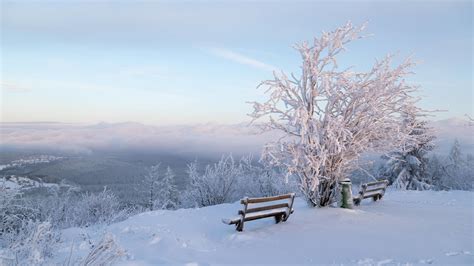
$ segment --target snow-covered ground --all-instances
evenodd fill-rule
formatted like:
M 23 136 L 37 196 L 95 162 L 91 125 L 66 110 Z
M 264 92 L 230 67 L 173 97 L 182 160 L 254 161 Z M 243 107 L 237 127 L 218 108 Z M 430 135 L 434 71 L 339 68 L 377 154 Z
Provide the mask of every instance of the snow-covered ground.
M 64 157 L 60 157 L 49 155 L 38 155 L 36 156 L 30 156 L 26 158 L 15 160 L 7 164 L 1 165 L 0 166 L 0 171 L 6 169 L 19 167 L 23 167 L 29 165 L 33 165 L 37 164 L 48 163 L 64 159 Z
M 221 223 L 221 218 L 234 216 L 240 207 L 238 203 L 220 205 L 197 209 L 182 209 L 175 211 L 156 211 L 139 214 L 125 221 L 107 226 L 105 231 L 114 235 L 120 246 L 126 249 L 127 255 L 121 260 L 121 264 L 131 265 L 180 264 L 198 265 L 219 264 L 283 264 L 287 265 L 304 264 L 336 264 L 385 265 L 440 264 L 445 265 L 474 263 L 473 237 L 473 193 L 461 191 L 442 192 L 426 191 L 389 191 L 381 202 L 364 201 L 362 205 L 353 210 L 334 208 L 317 209 L 307 207 L 303 200 L 297 199 L 295 203 L 295 212 L 286 223 L 275 224 L 271 218 L 247 223 L 243 232 L 236 232 L 233 227 Z M 93 244 L 98 242 L 104 234 L 104 228 L 72 228 L 63 231 L 63 238 L 55 258 L 57 262 L 67 261 L 72 250 L 72 261 L 85 257 Z
M 39 188 L 43 188 L 60 189 L 61 187 L 69 189 L 78 191 L 80 188 L 76 186 L 69 184 L 65 182 L 57 183 L 50 183 L 36 180 L 32 179 L 28 177 L 20 176 L 15 176 L 14 175 L 7 177 L 0 177 L 0 187 L 9 190 L 15 190 L 24 192 L 29 190 Z

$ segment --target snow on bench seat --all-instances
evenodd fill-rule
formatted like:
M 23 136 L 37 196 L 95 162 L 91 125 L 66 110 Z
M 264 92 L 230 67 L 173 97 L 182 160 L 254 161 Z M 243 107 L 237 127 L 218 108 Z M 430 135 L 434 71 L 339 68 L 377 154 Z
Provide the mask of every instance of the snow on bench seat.
M 229 225 L 234 224 L 236 225 L 236 231 L 242 231 L 244 222 L 271 217 L 275 218 L 276 223 L 279 223 L 281 221 L 286 221 L 289 217 L 294 211 L 292 207 L 293 205 L 295 195 L 296 194 L 292 193 L 287 194 L 269 197 L 253 198 L 245 198 L 241 200 L 241 204 L 243 204 L 243 210 L 238 211 L 239 216 L 234 217 L 232 218 L 222 219 L 222 222 Z M 278 201 L 288 199 L 288 203 L 280 203 L 268 205 L 261 205 L 257 207 L 249 208 L 249 205 L 257 203 L 261 204 L 264 203 Z
M 287 208 L 281 208 L 277 209 L 271 210 L 251 213 L 246 215 L 244 221 L 250 221 L 262 218 L 272 217 L 279 214 L 285 214 L 287 210 Z M 241 216 L 235 216 L 235 217 L 227 219 L 226 218 L 222 219 L 222 222 L 226 224 L 234 224 L 238 223 L 241 219 Z M 291 213 L 295 212 L 292 208 Z

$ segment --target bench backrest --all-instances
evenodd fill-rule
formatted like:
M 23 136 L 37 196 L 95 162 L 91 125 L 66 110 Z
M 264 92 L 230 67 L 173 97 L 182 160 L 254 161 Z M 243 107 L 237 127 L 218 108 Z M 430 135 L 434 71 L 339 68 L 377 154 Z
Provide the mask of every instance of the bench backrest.
M 282 195 L 268 197 L 252 198 L 247 197 L 241 200 L 241 204 L 244 204 L 244 209 L 239 211 L 239 215 L 243 215 L 251 213 L 270 210 L 283 208 L 287 208 L 291 211 L 294 200 L 295 194 L 293 193 L 290 193 Z M 265 203 L 269 203 L 275 201 L 285 200 L 286 199 L 290 200 L 286 203 L 279 203 L 249 208 L 249 204 Z
M 371 197 L 375 194 L 383 194 L 385 191 L 388 184 L 388 180 L 381 180 L 379 181 L 371 182 L 364 184 L 361 185 L 361 189 L 359 192 L 360 196 L 364 197 Z

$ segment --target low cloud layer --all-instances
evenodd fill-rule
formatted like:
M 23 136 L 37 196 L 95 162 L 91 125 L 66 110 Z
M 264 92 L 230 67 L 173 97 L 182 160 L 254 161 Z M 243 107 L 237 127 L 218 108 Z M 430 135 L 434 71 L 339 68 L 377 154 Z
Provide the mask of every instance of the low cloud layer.
M 202 155 L 211 156 L 219 156 L 226 153 L 232 153 L 236 155 L 251 153 L 258 155 L 265 143 L 276 138 L 276 133 L 269 133 L 259 134 L 259 130 L 246 124 L 225 125 L 213 124 L 206 124 L 191 126 L 171 126 L 161 127 L 149 126 L 138 123 L 118 123 L 114 124 L 102 123 L 91 125 L 86 125 L 55 123 L 2 123 L 0 130 L 1 143 L 0 147 L 4 150 L 9 149 L 45 149 L 77 153 L 92 153 L 96 151 L 123 151 L 132 150 L 142 152 L 169 153 L 196 156 Z M 432 123 L 436 136 L 437 152 L 442 153 L 448 152 L 455 138 L 459 140 L 465 153 L 474 153 L 474 145 L 473 126 L 463 119 L 448 119 Z
M 1 146 L 5 149 L 51 149 L 65 152 L 82 153 L 92 153 L 96 151 L 135 150 L 147 152 L 169 153 L 195 155 L 200 154 L 212 156 L 228 153 L 240 154 L 249 153 L 259 153 L 264 143 L 274 137 L 269 133 L 259 134 L 257 129 L 243 124 L 231 125 L 206 124 L 193 126 L 176 126 L 160 127 L 148 126 L 137 123 L 118 123 L 114 124 L 104 123 L 93 125 L 85 125 L 54 123 L 4 123 L 1 127 Z

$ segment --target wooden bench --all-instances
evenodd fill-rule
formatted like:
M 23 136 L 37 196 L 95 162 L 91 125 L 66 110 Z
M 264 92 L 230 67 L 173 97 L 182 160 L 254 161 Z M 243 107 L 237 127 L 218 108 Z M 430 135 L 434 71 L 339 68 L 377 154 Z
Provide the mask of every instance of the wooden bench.
M 367 198 L 371 198 L 375 201 L 376 201 L 382 198 L 384 194 L 388 184 L 388 180 L 379 180 L 381 181 L 369 182 L 371 183 L 362 184 L 358 196 L 353 197 L 353 201 L 356 206 L 360 204 L 362 200 Z
M 286 221 L 289 217 L 294 211 L 292 207 L 294 200 L 296 194 L 292 193 L 287 194 L 269 197 L 251 198 L 246 197 L 239 202 L 243 205 L 243 210 L 239 210 L 238 213 L 239 216 L 229 219 L 222 219 L 222 222 L 229 225 L 234 224 L 236 225 L 236 230 L 242 232 L 245 222 L 250 221 L 261 219 L 263 218 L 274 217 L 276 223 L 279 223 L 281 221 Z M 272 203 L 276 201 L 287 200 L 285 199 L 289 199 L 287 203 L 277 203 L 269 205 L 261 204 L 262 203 Z M 260 205 L 249 207 L 252 204 L 260 204 Z

